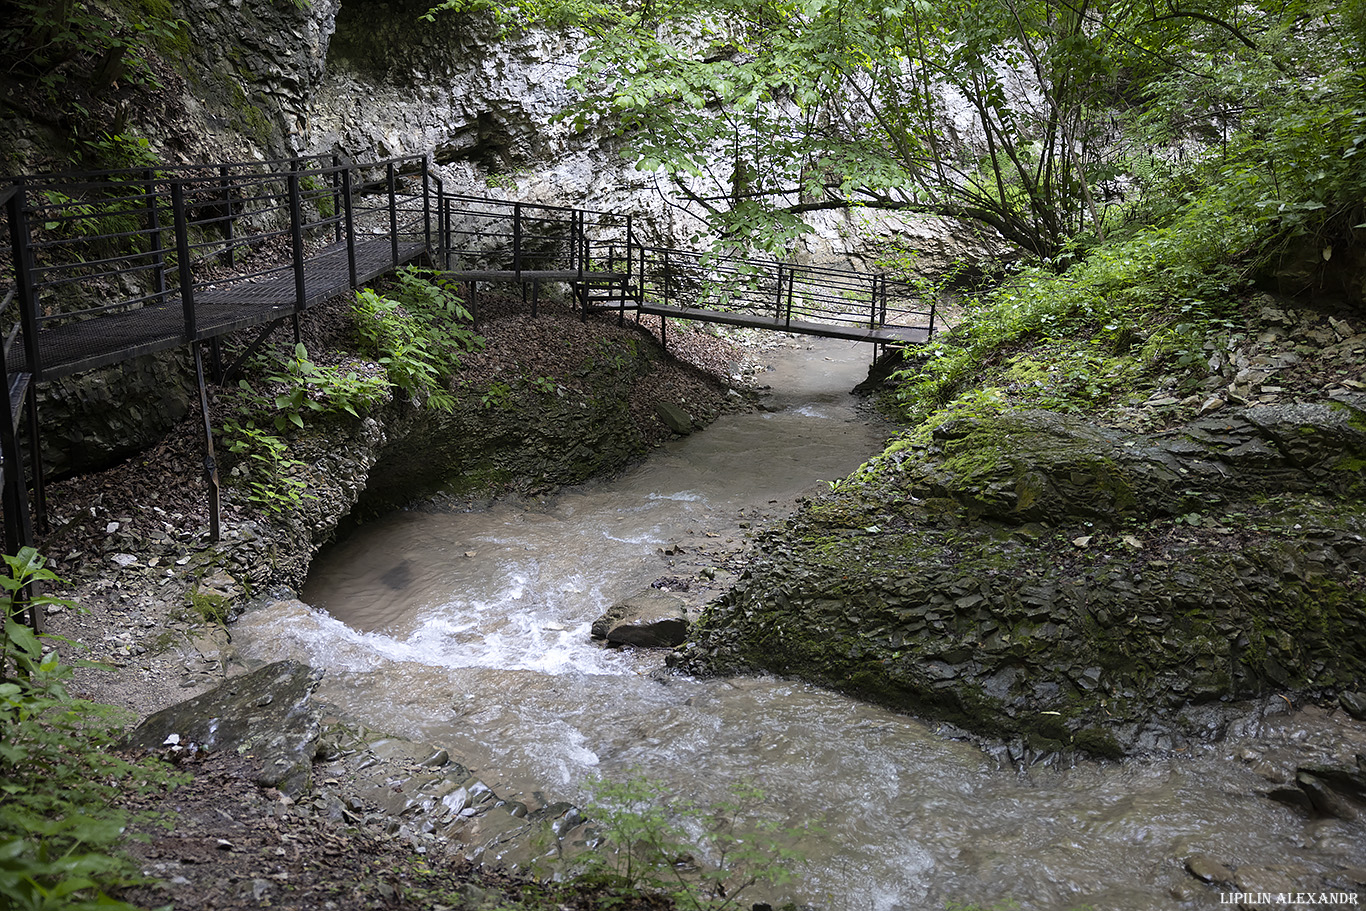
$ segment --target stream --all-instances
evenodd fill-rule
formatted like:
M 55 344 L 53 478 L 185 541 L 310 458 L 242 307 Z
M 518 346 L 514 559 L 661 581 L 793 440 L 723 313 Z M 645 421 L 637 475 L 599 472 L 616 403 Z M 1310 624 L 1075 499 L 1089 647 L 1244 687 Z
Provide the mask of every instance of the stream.
M 837 911 L 890 911 L 1015 900 L 1024 908 L 1152 909 L 1217 907 L 1221 894 L 1184 871 L 1183 860 L 1197 853 L 1294 889 L 1319 889 L 1345 868 L 1366 867 L 1366 823 L 1311 819 L 1262 796 L 1308 743 L 1318 756 L 1348 759 L 1360 746 L 1317 711 L 1252 716 L 1227 740 L 1173 759 L 1116 763 L 1077 762 L 1020 769 L 925 723 L 794 681 L 766 677 L 701 680 L 658 673 L 662 653 L 604 649 L 589 640 L 589 626 L 611 603 L 669 577 L 692 579 L 767 519 L 785 515 L 795 498 L 847 474 L 880 448 L 891 428 L 857 412 L 849 391 L 866 373 L 868 352 L 854 343 L 789 343 L 771 374 L 764 411 L 724 416 L 703 432 L 676 440 L 618 477 L 561 492 L 545 500 L 503 501 L 473 511 L 403 511 L 366 526 L 316 560 L 302 599 L 248 614 L 233 629 L 241 653 L 263 661 L 294 657 L 327 671 L 319 696 L 372 727 L 446 747 L 502 795 L 543 791 L 548 798 L 587 802 L 591 779 L 646 775 L 706 806 L 727 799 L 729 784 L 748 779 L 764 792 L 763 815 L 778 825 L 803 832 L 798 845 L 810 862 L 786 893 L 773 894 Z

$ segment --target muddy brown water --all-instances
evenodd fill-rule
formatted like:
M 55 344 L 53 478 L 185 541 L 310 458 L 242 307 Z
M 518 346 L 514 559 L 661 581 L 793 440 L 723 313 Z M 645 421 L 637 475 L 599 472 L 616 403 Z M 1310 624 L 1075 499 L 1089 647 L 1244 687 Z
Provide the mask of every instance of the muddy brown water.
M 544 502 L 507 502 L 465 513 L 401 512 L 368 526 L 318 559 L 302 598 L 312 607 L 285 604 L 247 615 L 233 631 L 243 653 L 261 659 L 298 658 L 327 670 L 321 695 L 373 727 L 446 746 L 503 795 L 541 791 L 550 799 L 587 800 L 590 779 L 644 774 L 701 803 L 725 801 L 729 783 L 747 778 L 766 793 L 762 813 L 785 828 L 812 829 L 799 843 L 809 862 L 796 883 L 775 894 L 839 911 L 894 911 L 1013 900 L 1026 908 L 1154 909 L 1219 907 L 1220 890 L 1195 881 L 1182 867 L 1197 852 L 1239 869 L 1245 879 L 1313 891 L 1351 882 L 1345 869 L 1366 867 L 1366 824 L 1314 819 L 1260 796 L 1300 761 L 1348 759 L 1366 743 L 1362 728 L 1320 711 L 1251 716 L 1230 739 L 1170 759 L 1012 768 L 924 723 L 799 683 L 766 677 L 706 680 L 650 677 L 663 661 L 658 653 L 605 650 L 589 642 L 589 624 L 613 601 L 668 575 L 688 576 L 707 563 L 706 543 L 736 533 L 737 514 L 766 509 L 847 473 L 878 450 L 889 428 L 856 413 L 848 391 L 866 372 L 867 352 L 854 344 L 802 342 L 787 348 L 766 380 L 774 389 L 765 412 L 724 417 L 702 433 L 674 442 L 620 477 L 563 492 Z

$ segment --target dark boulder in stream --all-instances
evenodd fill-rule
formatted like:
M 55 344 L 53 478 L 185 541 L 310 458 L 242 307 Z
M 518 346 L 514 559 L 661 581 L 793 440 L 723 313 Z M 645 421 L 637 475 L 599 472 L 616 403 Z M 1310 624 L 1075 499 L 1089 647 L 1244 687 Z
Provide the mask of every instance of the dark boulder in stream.
M 591 637 L 613 644 L 653 648 L 672 648 L 684 642 L 689 626 L 686 616 L 686 601 L 676 594 L 651 588 L 615 603 L 591 625 Z
M 903 710 L 943 719 L 987 736 L 1022 737 L 1038 750 L 1075 749 L 1108 756 L 1169 747 L 1185 738 L 1217 738 L 1226 722 L 1225 702 L 1260 698 L 1325 697 L 1361 689 L 1366 673 L 1366 412 L 1338 404 L 1243 408 L 1157 435 L 1125 434 L 1051 412 L 975 412 L 908 435 L 859 473 L 757 540 L 748 573 L 732 591 L 709 607 L 674 663 L 694 673 L 771 672 L 796 676 Z

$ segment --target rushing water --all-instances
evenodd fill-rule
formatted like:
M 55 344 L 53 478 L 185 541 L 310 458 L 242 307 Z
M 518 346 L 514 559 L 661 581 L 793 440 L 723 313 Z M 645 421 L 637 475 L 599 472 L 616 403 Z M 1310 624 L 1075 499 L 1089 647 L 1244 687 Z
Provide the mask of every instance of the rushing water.
M 812 862 L 792 896 L 839 911 L 942 907 L 947 900 L 991 904 L 1012 898 L 1025 907 L 1138 909 L 1215 906 L 1220 896 L 1182 870 L 1183 859 L 1200 852 L 1274 883 L 1319 890 L 1345 867 L 1366 866 L 1366 825 L 1333 821 L 1312 823 L 1260 795 L 1278 769 L 1271 743 L 1317 740 L 1319 753 L 1349 757 L 1360 731 L 1288 715 L 1255 724 L 1263 740 L 1233 740 L 1175 760 L 1010 770 L 973 746 L 938 735 L 934 726 L 794 682 L 762 677 L 722 680 L 651 677 L 662 661 L 657 654 L 603 649 L 589 642 L 589 624 L 614 600 L 637 592 L 661 576 L 690 576 L 709 560 L 707 545 L 737 534 L 737 515 L 774 510 L 821 480 L 844 476 L 878 448 L 883 429 L 856 415 L 848 391 L 863 375 L 867 353 L 857 346 L 823 343 L 789 352 L 772 375 L 768 412 L 723 417 L 705 432 L 674 442 L 625 475 L 534 502 L 505 502 L 472 512 L 403 512 L 366 527 L 318 560 L 303 597 L 312 607 L 284 604 L 243 617 L 234 634 L 244 653 L 264 660 L 296 656 L 328 671 L 321 695 L 372 726 L 447 746 L 502 794 L 541 790 L 561 799 L 583 800 L 589 779 L 644 773 L 703 803 L 723 800 L 729 783 L 748 778 L 766 793 L 764 813 L 787 828 L 812 828 L 800 845 Z

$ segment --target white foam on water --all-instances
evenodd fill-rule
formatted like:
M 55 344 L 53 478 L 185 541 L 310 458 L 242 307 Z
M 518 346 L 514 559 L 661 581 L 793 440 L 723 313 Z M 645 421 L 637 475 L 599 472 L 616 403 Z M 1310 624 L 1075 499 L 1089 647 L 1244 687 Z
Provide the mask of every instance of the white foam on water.
M 379 670 L 388 662 L 414 663 L 439 668 L 480 668 L 533 671 L 550 675 L 622 675 L 634 673 L 634 664 L 628 654 L 599 647 L 590 642 L 590 623 L 570 621 L 552 613 L 519 607 L 520 589 L 505 599 L 451 604 L 418 620 L 416 627 L 405 633 L 356 630 L 327 613 L 295 602 L 281 602 L 241 618 L 234 634 L 251 639 L 252 653 L 269 652 L 276 658 L 301 657 L 320 668 L 356 672 Z
M 693 490 L 685 490 L 672 493 L 649 493 L 645 499 L 658 501 L 660 500 L 678 502 L 698 502 L 704 500 L 704 496 Z

